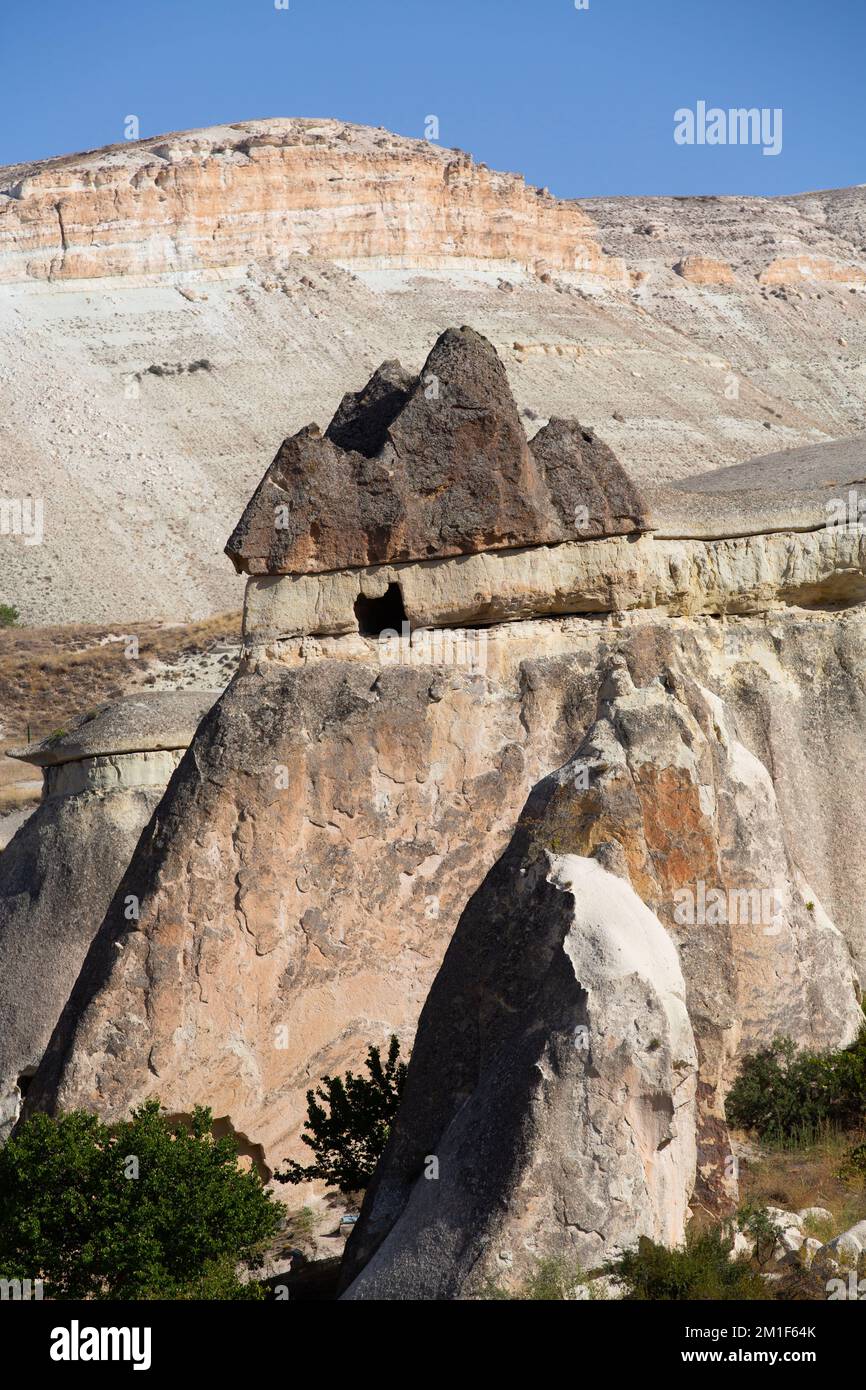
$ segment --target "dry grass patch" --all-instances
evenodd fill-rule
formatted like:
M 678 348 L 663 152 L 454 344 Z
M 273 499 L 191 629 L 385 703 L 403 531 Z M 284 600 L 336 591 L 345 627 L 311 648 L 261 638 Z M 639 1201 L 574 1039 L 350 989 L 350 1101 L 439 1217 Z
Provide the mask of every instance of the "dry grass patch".
M 854 1178 L 844 1178 L 839 1174 L 846 1154 L 866 1137 L 863 1132 L 826 1131 L 810 1143 L 800 1147 L 757 1146 L 758 1156 L 742 1159 L 740 1163 L 740 1192 L 742 1201 L 797 1212 L 809 1206 L 824 1207 L 832 1213 L 832 1231 L 825 1228 L 807 1232 L 824 1241 L 848 1229 L 857 1222 L 866 1219 L 866 1185 Z
M 13 780 L 0 783 L 0 815 L 4 815 L 20 809 L 25 806 L 35 804 L 40 800 L 42 782 L 41 778 L 37 780 Z M 0 772 L 5 773 L 6 769 L 0 764 Z M 0 752 L 4 751 L 0 745 Z
M 29 742 L 37 741 L 87 709 L 153 684 L 161 666 L 182 668 L 184 662 L 239 643 L 240 613 L 229 613 L 187 624 L 143 623 L 119 625 L 112 627 L 80 624 L 35 628 L 17 628 L 0 631 L 0 746 L 8 747 Z M 132 637 L 138 638 L 138 659 L 127 657 L 127 640 Z

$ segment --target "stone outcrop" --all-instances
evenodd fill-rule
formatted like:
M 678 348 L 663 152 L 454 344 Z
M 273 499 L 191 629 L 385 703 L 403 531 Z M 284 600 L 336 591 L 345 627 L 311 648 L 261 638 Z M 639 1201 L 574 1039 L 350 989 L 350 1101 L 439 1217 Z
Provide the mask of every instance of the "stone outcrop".
M 858 287 L 866 287 L 866 272 L 862 267 L 839 262 L 829 257 L 805 254 L 775 258 L 758 276 L 759 283 L 768 286 L 801 286 L 805 283 L 836 284 Z
M 49 1060 L 30 1094 L 41 1103 L 97 1106 L 119 1115 L 139 1096 L 157 1093 L 165 1105 L 185 1113 L 197 1096 L 261 1146 L 271 1169 L 294 1147 L 305 1113 L 305 1089 L 322 1074 L 357 1064 L 367 1045 L 397 1031 L 408 1044 L 429 985 L 469 893 L 506 843 L 522 800 L 545 767 L 551 740 L 566 753 L 571 676 L 565 669 L 537 711 L 533 694 L 519 695 L 513 669 L 502 682 L 460 668 L 381 666 L 374 642 L 366 641 L 363 661 L 317 660 L 295 667 L 276 662 L 242 669 L 200 727 L 194 746 L 137 849 L 52 1043 Z M 128 921 L 122 905 L 130 893 L 142 903 L 139 921 Z
M 0 282 L 163 274 L 227 267 L 270 256 L 296 253 L 353 264 L 443 267 L 451 263 L 522 264 L 528 268 L 578 270 L 624 282 L 623 266 L 602 255 L 590 218 L 574 203 L 555 200 L 545 191 L 527 187 L 519 175 L 493 172 L 461 151 L 332 120 L 271 119 L 170 134 L 0 171 Z M 423 217 L 408 215 L 419 204 L 426 210 Z
M 491 344 L 469 327 L 448 330 L 439 337 L 417 380 L 409 379 L 396 362 L 383 365 L 360 394 L 345 397 L 325 436 L 313 425 L 284 442 L 227 544 L 226 550 L 239 572 L 274 575 L 336 571 L 379 564 L 559 543 L 580 534 L 588 537 L 629 533 L 646 524 L 643 499 L 607 446 L 575 421 L 553 420 L 528 445 L 503 365 Z
M 622 613 L 645 609 L 671 616 L 762 613 L 792 606 L 807 608 L 858 603 L 866 599 L 866 527 L 860 526 L 819 528 L 803 535 L 787 532 L 706 541 L 647 537 L 631 542 L 623 539 L 567 543 L 554 547 L 485 552 L 462 559 L 459 567 L 445 560 L 315 575 L 250 578 L 245 598 L 244 634 L 252 650 L 301 635 L 337 636 L 365 630 L 358 608 L 384 604 L 383 631 L 400 633 L 403 620 L 413 629 L 505 622 L 545 615 Z M 387 596 L 397 591 L 400 595 L 393 608 Z
M 734 278 L 731 266 L 726 262 L 702 255 L 685 255 L 674 267 L 675 272 L 688 282 L 698 285 L 733 285 Z
M 334 122 L 276 120 L 149 139 L 0 171 L 0 433 L 5 460 L 4 497 L 13 507 L 44 499 L 44 540 L 10 531 L 1 601 L 17 607 L 25 624 L 196 619 L 235 607 L 238 589 L 213 537 L 227 537 L 281 441 L 314 419 L 326 425 L 345 390 L 359 391 L 382 359 L 399 357 L 415 377 L 442 326 L 467 319 L 498 347 L 525 424 L 574 415 L 610 445 L 641 489 L 777 449 L 845 436 L 862 429 L 866 404 L 866 292 L 853 271 L 866 272 L 862 248 L 866 186 L 789 197 L 554 199 L 437 145 Z M 776 257 L 822 256 L 852 270 L 852 279 L 759 285 L 758 277 Z M 705 291 L 671 269 L 685 253 L 732 265 L 736 283 Z
M 683 1237 L 684 1206 L 696 1181 L 703 1205 L 722 1205 L 737 1192 L 722 1106 L 738 1057 L 785 1033 L 822 1048 L 850 1042 L 862 1022 L 851 952 L 789 852 L 770 774 L 739 739 L 723 700 L 686 676 L 664 640 L 656 647 L 657 674 L 637 687 L 622 656 L 601 671 L 600 711 L 572 760 L 534 789 L 512 843 L 465 911 L 421 1017 L 402 1110 L 347 1255 L 347 1280 L 362 1271 L 349 1297 L 458 1297 L 498 1274 L 521 1281 L 539 1256 L 566 1256 L 591 1266 L 643 1233 L 673 1244 Z M 439 1179 L 424 1176 L 428 1156 L 438 1159 Z
M 551 850 L 557 827 L 547 820 L 543 782 L 527 804 L 511 846 L 467 906 L 422 1014 L 398 1121 L 348 1249 L 344 1269 L 349 1298 L 444 1299 L 482 1293 L 486 1284 L 519 1284 L 541 1256 L 556 1254 L 591 1269 L 644 1234 L 669 1245 L 681 1242 L 695 1174 L 696 1053 L 676 948 L 659 921 L 628 884 L 593 859 Z
M 527 442 L 501 361 L 492 345 L 468 327 L 441 334 L 417 380 L 392 361 L 382 365 L 362 391 L 346 396 L 324 436 L 314 425 L 285 441 L 225 547 L 238 570 L 249 574 L 244 615 L 245 639 L 255 647 L 302 635 L 326 637 L 360 632 L 484 624 L 552 614 L 618 612 L 647 607 L 673 615 L 763 612 L 771 608 L 859 602 L 866 596 L 866 531 L 857 516 L 849 523 L 846 497 L 862 479 L 862 451 L 854 447 L 827 476 L 804 461 L 800 476 L 763 478 L 760 461 L 672 486 L 637 487 L 607 445 L 575 420 L 553 419 Z
M 7 1133 L 17 1114 L 22 1093 L 34 1073 L 71 990 L 91 942 L 144 827 L 155 810 L 170 777 L 215 694 L 170 692 L 132 696 L 84 715 L 68 729 L 12 755 L 43 769 L 43 800 L 0 856 L 0 1121 L 0 1136 Z
M 367 1045 L 397 1031 L 406 1044 L 464 905 L 505 848 L 531 786 L 574 754 L 598 720 L 599 671 L 611 655 L 624 655 L 638 690 L 651 687 L 643 724 L 635 724 L 625 769 L 630 821 L 614 803 L 604 811 L 609 825 L 648 864 L 635 889 L 682 943 L 684 974 L 705 990 L 707 1055 L 703 1150 L 704 1186 L 718 1191 L 725 1131 L 711 1123 L 744 1036 L 738 1011 L 748 1006 L 752 1038 L 761 1018 L 806 1042 L 842 1035 L 856 1010 L 850 965 L 839 969 L 836 1003 L 825 1007 L 823 962 L 809 991 L 807 945 L 826 913 L 866 972 L 866 945 L 854 864 L 866 850 L 866 818 L 857 789 L 866 773 L 864 739 L 866 628 L 859 608 L 844 615 L 824 612 L 718 619 L 565 618 L 513 623 L 489 630 L 473 671 L 455 645 L 450 655 L 421 646 L 388 665 L 374 639 L 358 637 L 287 645 L 280 657 L 248 660 L 198 731 L 193 752 L 173 779 L 158 817 L 141 841 L 30 1094 L 39 1105 L 94 1106 L 116 1116 L 152 1093 L 179 1112 L 201 1099 L 262 1147 L 270 1169 L 298 1148 L 305 1090 L 318 1076 L 360 1064 Z M 790 911 L 779 937 L 745 928 L 737 957 L 722 927 L 674 924 L 674 891 L 682 886 L 776 889 L 780 837 L 800 869 L 783 868 Z M 656 872 L 653 857 L 664 848 L 664 814 L 692 820 Z M 667 670 L 687 691 L 686 709 L 651 684 Z M 121 903 L 129 892 L 142 901 L 140 920 L 126 921 Z M 720 831 L 727 835 L 727 858 L 706 859 Z M 674 797 L 673 810 L 652 799 L 661 782 Z M 739 729 L 727 752 L 713 728 Z M 589 858 L 594 845 L 574 840 L 567 850 Z M 825 946 L 841 951 L 837 933 L 827 924 Z M 754 785 L 739 787 L 743 767 Z M 783 1017 L 777 1000 L 794 1001 Z M 663 741 L 653 730 L 663 713 Z

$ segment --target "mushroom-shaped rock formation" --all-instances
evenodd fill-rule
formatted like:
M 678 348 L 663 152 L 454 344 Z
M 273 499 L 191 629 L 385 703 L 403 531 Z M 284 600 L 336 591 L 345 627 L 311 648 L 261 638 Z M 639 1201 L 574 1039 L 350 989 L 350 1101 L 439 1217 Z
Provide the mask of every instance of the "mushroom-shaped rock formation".
M 472 328 L 446 330 L 434 345 L 418 378 L 409 377 L 396 361 L 383 364 L 361 392 L 346 396 L 324 435 L 312 424 L 284 442 L 225 548 L 238 569 L 253 575 L 309 574 L 558 543 L 582 537 L 624 534 L 646 525 L 644 502 L 609 448 L 575 421 L 554 421 L 528 444 L 503 366 L 493 346 Z
M 139 838 L 199 722 L 217 696 L 215 692 L 143 692 L 89 712 L 40 743 L 9 754 L 43 769 L 43 801 L 0 856 L 0 1069 L 0 1137 L 7 1133 L 18 1113 L 22 1093 L 37 1066 L 68 997 L 89 946 Z

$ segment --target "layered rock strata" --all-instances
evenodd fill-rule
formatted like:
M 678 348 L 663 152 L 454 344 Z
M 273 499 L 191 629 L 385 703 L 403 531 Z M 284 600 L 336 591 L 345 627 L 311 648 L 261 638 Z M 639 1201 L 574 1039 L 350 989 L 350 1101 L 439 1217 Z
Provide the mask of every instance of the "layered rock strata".
M 604 613 L 650 608 L 672 615 L 763 612 L 771 608 L 856 603 L 866 598 L 866 505 L 860 453 L 853 449 L 830 470 L 805 466 L 783 486 L 753 465 L 743 465 L 716 487 L 700 476 L 674 487 L 637 487 L 607 445 L 575 420 L 553 419 L 527 442 L 503 366 L 490 342 L 466 327 L 441 334 L 417 380 L 394 362 L 384 363 L 361 392 L 346 396 L 324 436 L 314 425 L 285 441 L 225 547 L 237 569 L 248 574 L 243 632 L 251 648 L 302 635 L 325 637 L 358 632 L 488 624 L 550 614 Z
M 169 274 L 244 264 L 252 260 L 297 253 L 350 264 L 446 267 L 451 264 L 522 264 L 529 268 L 583 271 L 625 283 L 623 265 L 602 255 L 591 219 L 575 204 L 559 201 L 513 174 L 493 172 L 463 152 L 335 121 L 272 119 L 171 134 L 2 170 L 0 190 L 0 281 L 89 279 L 108 276 Z

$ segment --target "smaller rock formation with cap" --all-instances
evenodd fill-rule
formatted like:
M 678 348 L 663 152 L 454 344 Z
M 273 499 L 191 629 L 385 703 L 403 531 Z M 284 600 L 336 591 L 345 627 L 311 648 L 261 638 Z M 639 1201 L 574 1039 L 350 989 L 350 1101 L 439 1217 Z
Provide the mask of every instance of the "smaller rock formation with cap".
M 243 514 L 225 549 L 238 570 L 249 574 L 244 633 L 253 643 L 306 634 L 329 636 L 379 631 L 405 620 L 413 628 L 491 621 L 552 611 L 579 611 L 556 571 L 557 555 L 569 573 L 567 548 L 594 538 L 632 536 L 648 527 L 645 500 L 607 445 L 577 420 L 552 419 L 528 442 L 503 367 L 494 347 L 472 328 L 449 328 L 438 339 L 417 378 L 407 374 L 396 360 L 384 363 L 361 391 L 346 394 L 325 434 L 311 424 L 284 442 Z
M 43 769 L 42 803 L 10 842 L 0 858 L 0 1056 L 0 1139 L 13 1126 L 28 1079 L 34 1074 L 96 932 L 143 829 L 153 813 L 201 718 L 216 698 L 216 692 L 146 692 L 98 707 L 36 745 L 11 751 L 9 755 Z

